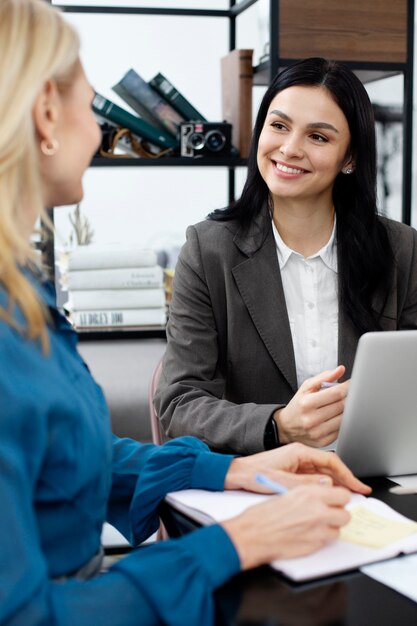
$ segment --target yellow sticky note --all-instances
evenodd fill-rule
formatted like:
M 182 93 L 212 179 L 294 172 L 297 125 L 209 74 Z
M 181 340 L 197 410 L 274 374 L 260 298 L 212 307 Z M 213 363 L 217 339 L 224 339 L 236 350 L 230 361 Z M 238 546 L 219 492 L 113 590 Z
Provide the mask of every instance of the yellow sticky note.
M 399 521 L 388 519 L 370 510 L 363 506 L 359 505 L 350 509 L 351 519 L 349 523 L 340 530 L 340 538 L 341 540 L 374 548 L 381 548 L 389 544 L 413 533 L 417 532 L 417 523 Z

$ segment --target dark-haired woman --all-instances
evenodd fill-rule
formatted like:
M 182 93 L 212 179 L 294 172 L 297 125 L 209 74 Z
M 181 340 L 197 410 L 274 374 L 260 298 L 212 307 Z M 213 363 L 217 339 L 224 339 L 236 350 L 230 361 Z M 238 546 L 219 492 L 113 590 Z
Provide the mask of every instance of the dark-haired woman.
M 367 94 L 359 79 L 345 66 L 316 57 L 295 63 L 277 75 L 263 98 L 254 129 L 247 179 L 240 199 L 224 210 L 213 211 L 208 220 L 187 229 L 187 239 L 178 261 L 168 329 L 168 345 L 155 404 L 163 426 L 169 438 L 188 433 L 199 437 L 214 449 L 247 454 L 297 440 L 315 447 L 329 446 L 337 437 L 358 339 L 363 332 L 417 328 L 417 232 L 411 228 L 378 215 L 376 197 L 376 155 L 373 110 Z

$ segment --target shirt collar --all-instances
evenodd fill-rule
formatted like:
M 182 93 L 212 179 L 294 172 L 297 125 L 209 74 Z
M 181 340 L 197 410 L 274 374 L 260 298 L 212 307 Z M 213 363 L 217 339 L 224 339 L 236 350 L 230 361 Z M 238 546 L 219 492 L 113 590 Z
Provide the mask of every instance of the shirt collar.
M 337 249 L 336 226 L 336 214 L 331 235 L 328 241 L 319 251 L 307 258 L 309 260 L 316 258 L 321 258 L 325 265 L 336 273 L 338 272 L 337 261 Z M 282 271 L 291 255 L 302 256 L 287 246 L 282 239 L 272 219 L 272 227 L 277 249 L 279 266 Z

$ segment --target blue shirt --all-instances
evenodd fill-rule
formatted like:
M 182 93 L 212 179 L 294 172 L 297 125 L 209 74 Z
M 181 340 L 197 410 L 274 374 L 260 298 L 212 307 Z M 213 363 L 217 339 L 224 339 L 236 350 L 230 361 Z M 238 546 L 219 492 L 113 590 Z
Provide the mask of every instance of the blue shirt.
M 187 488 L 223 489 L 225 476 L 233 457 L 211 453 L 205 444 L 191 437 L 176 439 L 163 446 L 143 445 L 129 439 L 119 439 L 111 434 L 108 410 L 102 393 L 76 349 L 76 335 L 55 307 L 54 292 L 48 283 L 34 283 L 49 310 L 52 320 L 49 328 L 50 352 L 44 355 L 38 342 L 31 341 L 0 319 L 0 555 L 0 624 L 6 626 L 44 626 L 52 624 L 74 626 L 127 626 L 163 623 L 175 625 L 194 624 L 201 626 L 212 624 L 214 613 L 212 591 L 240 569 L 237 553 L 227 535 L 218 524 L 198 530 L 180 539 L 163 542 L 131 553 L 106 573 L 87 580 L 79 580 L 70 576 L 99 551 L 102 523 L 107 518 L 138 544 L 158 527 L 157 506 L 167 492 Z M 0 288 L 0 305 L 7 308 L 8 296 Z M 13 318 L 24 327 L 24 318 L 17 308 Z

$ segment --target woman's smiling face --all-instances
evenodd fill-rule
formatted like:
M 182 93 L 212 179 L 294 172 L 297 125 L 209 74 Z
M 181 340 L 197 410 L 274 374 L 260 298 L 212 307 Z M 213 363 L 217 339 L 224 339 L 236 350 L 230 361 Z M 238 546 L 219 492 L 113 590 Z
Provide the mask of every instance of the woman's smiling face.
M 332 189 L 336 177 L 342 170 L 352 165 L 349 152 L 350 140 L 350 133 L 347 121 L 342 111 L 325 87 L 294 86 L 285 89 L 277 94 L 271 102 L 258 142 L 257 161 L 260 173 L 269 189 L 273 199 L 283 198 L 318 201 L 332 199 Z

